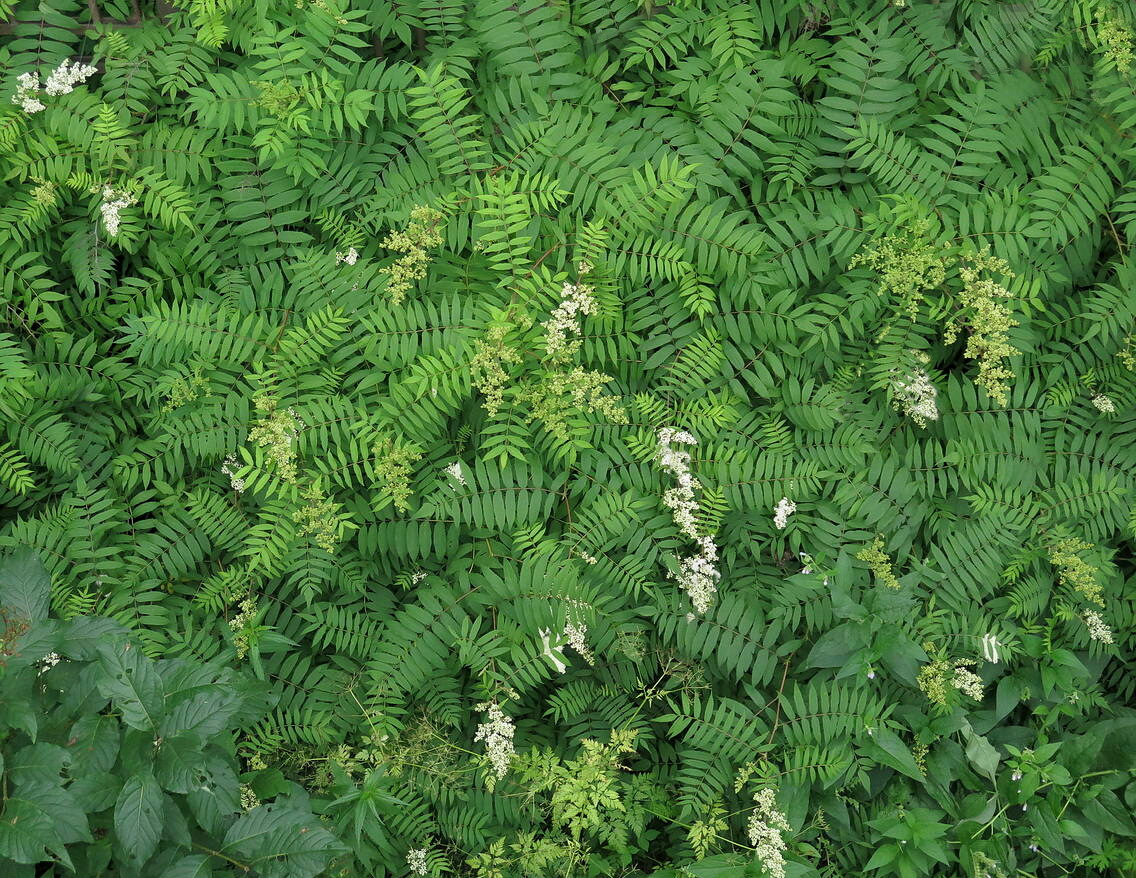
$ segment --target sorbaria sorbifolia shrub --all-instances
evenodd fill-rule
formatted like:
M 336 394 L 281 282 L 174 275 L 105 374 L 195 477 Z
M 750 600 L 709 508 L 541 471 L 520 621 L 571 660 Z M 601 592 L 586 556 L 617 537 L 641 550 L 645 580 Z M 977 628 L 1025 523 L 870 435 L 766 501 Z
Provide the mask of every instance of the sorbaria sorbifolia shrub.
M 241 726 L 234 753 L 247 784 L 270 776 L 303 786 L 327 833 L 333 876 L 772 876 L 1120 876 L 1136 871 L 1136 569 L 1136 7 L 1125 0 L 182 0 L 0 0 L 0 549 L 29 548 L 49 568 L 58 618 L 112 618 L 152 660 L 231 668 L 267 682 L 274 706 Z M 158 877 L 180 854 L 215 876 L 266 873 L 263 863 L 186 836 L 174 821 L 123 873 Z M 26 840 L 9 797 L 26 764 L 5 763 L 0 874 L 26 875 L 61 847 Z M 25 709 L 6 733 L 36 747 Z

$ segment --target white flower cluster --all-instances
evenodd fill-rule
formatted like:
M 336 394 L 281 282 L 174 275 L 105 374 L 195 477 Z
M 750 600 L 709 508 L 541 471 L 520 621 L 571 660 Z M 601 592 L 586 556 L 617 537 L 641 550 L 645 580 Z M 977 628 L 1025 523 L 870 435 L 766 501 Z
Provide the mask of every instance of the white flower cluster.
M 786 845 L 782 833 L 792 830 L 784 813 L 777 808 L 776 793 L 773 788 L 765 788 L 754 795 L 755 809 L 750 815 L 747 826 L 749 839 L 764 870 L 772 878 L 784 878 L 785 872 L 784 852 Z
M 562 359 L 572 355 L 578 345 L 578 341 L 568 342 L 568 332 L 578 335 L 580 333 L 579 316 L 593 313 L 596 303 L 591 294 L 593 289 L 581 284 L 576 286 L 566 281 L 561 294 L 562 300 L 557 309 L 552 312 L 551 319 L 542 323 L 547 332 L 545 342 L 548 357 Z
M 336 254 L 336 264 L 345 263 L 348 265 L 355 265 L 359 255 L 357 251 L 353 246 L 346 253 L 338 252 Z
M 903 414 L 911 418 L 921 427 L 925 427 L 927 421 L 937 420 L 939 416 L 936 400 L 937 392 L 928 375 L 923 369 L 917 367 L 911 375 L 903 377 L 895 376 L 890 383 L 896 405 L 902 410 Z
M 427 854 L 427 849 L 410 849 L 407 854 L 407 864 L 411 872 L 418 875 L 426 875 L 428 871 L 426 858 Z
M 462 470 L 460 461 L 455 461 L 443 470 L 458 483 L 463 486 L 467 486 L 467 481 Z
M 712 604 L 717 590 L 716 583 L 722 576 L 715 566 L 718 557 L 714 535 L 699 535 L 697 526 L 696 515 L 698 507 L 694 492 L 701 488 L 701 483 L 690 473 L 690 453 L 676 449 L 675 445 L 695 445 L 698 441 L 688 432 L 665 426 L 658 431 L 657 463 L 677 480 L 677 486 L 666 491 L 663 498 L 665 504 L 672 512 L 673 520 L 683 534 L 698 544 L 701 550 L 698 555 L 679 558 L 678 582 L 690 598 L 697 613 L 705 613 Z
M 222 473 L 230 478 L 231 488 L 238 493 L 243 493 L 246 486 L 245 480 L 236 476 L 239 466 L 235 454 L 231 454 L 226 457 L 221 468 Z
M 21 74 L 17 77 L 17 90 L 12 99 L 12 103 L 19 105 L 26 113 L 31 114 L 44 110 L 45 106 L 36 96 L 39 90 L 39 78 L 34 74 L 29 72 Z
M 586 640 L 587 626 L 582 623 L 578 625 L 569 623 L 565 629 L 564 636 L 567 640 L 569 645 L 590 665 L 594 664 L 594 658 L 587 644 Z
M 539 633 L 542 640 L 542 655 L 550 661 L 559 673 L 564 673 L 567 669 L 567 665 L 563 658 L 563 651 L 566 646 L 570 646 L 589 664 L 594 664 L 594 657 L 589 648 L 586 641 L 587 626 L 582 623 L 578 624 L 568 623 L 564 631 L 553 644 L 550 629 L 540 629 Z
M 690 598 L 695 611 L 701 614 L 706 612 L 713 603 L 717 588 L 716 583 L 721 577 L 720 571 L 713 565 L 717 561 L 716 546 L 710 536 L 702 538 L 704 541 L 702 554 L 679 559 L 679 572 L 676 580 Z
M 954 687 L 964 694 L 978 701 L 982 700 L 984 696 L 982 681 L 978 675 L 964 667 L 956 667 L 951 682 Z
M 52 96 L 59 96 L 71 93 L 76 85 L 81 83 L 97 72 L 97 67 L 76 63 L 69 66 L 69 59 L 64 59 L 60 66 L 50 74 L 44 87 L 45 93 Z M 17 90 L 11 101 L 20 106 L 26 113 L 31 114 L 44 110 L 45 106 L 37 97 L 40 87 L 38 75 L 28 72 L 17 77 Z
M 136 203 L 135 197 L 130 193 L 117 191 L 106 185 L 102 191 L 102 202 L 99 208 L 107 234 L 112 237 L 117 237 L 121 221 L 121 210 Z
M 41 665 L 37 675 L 41 675 L 55 666 L 63 659 L 57 652 L 51 652 L 43 657 L 38 664 Z
M 230 628 L 235 632 L 240 631 L 256 615 L 257 609 L 255 600 L 250 596 L 241 600 L 239 604 L 240 611 L 229 621 Z
M 1116 412 L 1116 408 L 1114 403 L 1111 398 L 1104 394 L 1097 394 L 1091 399 L 1092 403 L 1101 413 L 1112 414 Z
M 76 85 L 81 84 L 98 71 L 96 67 L 88 65 L 82 65 L 77 62 L 69 67 L 69 58 L 63 61 L 49 76 L 45 85 L 45 92 L 52 96 L 59 96 L 70 93 Z
M 1084 612 L 1083 618 L 1088 629 L 1090 637 L 1094 640 L 1107 645 L 1114 642 L 1111 630 L 1100 614 L 1093 610 L 1088 610 Z
M 478 704 L 476 709 L 487 711 L 487 721 L 478 725 L 475 736 L 475 742 L 484 740 L 486 744 L 486 753 L 492 765 L 497 779 L 502 778 L 508 770 L 509 764 L 515 753 L 513 742 L 515 728 L 510 717 L 504 714 L 499 705 L 494 702 Z
M 784 529 L 787 525 L 789 517 L 796 511 L 796 504 L 784 496 L 778 503 L 774 511 L 774 524 L 777 529 Z

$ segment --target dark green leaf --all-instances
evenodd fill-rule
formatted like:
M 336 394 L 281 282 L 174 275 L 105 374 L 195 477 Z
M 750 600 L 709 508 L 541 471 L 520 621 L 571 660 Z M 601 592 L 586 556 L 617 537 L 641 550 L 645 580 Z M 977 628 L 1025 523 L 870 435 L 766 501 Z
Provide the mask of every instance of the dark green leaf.
M 124 784 L 115 804 L 114 815 L 114 828 L 118 840 L 134 868 L 140 868 L 156 850 L 162 831 L 162 814 L 164 797 L 156 780 L 152 776 L 132 775 Z

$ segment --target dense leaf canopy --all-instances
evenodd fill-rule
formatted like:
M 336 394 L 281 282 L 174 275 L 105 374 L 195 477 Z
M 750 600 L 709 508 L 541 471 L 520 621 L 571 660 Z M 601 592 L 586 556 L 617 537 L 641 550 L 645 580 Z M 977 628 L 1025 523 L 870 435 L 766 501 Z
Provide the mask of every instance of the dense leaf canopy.
M 1136 11 L 1120 0 L 673 0 L 188 0 L 178 7 L 114 0 L 0 0 L 0 505 L 0 550 L 30 547 L 52 574 L 51 609 L 61 618 L 110 617 L 154 660 L 243 666 L 269 684 L 274 707 L 242 730 L 237 749 L 253 789 L 285 776 L 304 785 L 323 820 L 287 868 L 256 846 L 301 818 L 273 804 L 215 821 L 220 850 L 156 813 L 170 797 L 130 771 L 100 817 L 138 857 L 121 875 L 309 874 L 344 843 L 328 875 L 979 876 L 1129 874 L 1136 866 L 1136 568 L 1136 183 Z M 28 865 L 45 849 L 18 835 L 10 798 L 0 819 L 0 856 Z M 145 725 L 145 700 L 107 689 L 112 711 L 127 726 Z M 0 719 L 0 734 L 29 736 L 26 721 Z

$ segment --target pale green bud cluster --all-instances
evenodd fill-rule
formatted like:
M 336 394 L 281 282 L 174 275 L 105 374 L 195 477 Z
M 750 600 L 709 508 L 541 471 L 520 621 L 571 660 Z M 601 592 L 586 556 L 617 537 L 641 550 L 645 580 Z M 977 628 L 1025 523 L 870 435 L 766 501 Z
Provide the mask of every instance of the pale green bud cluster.
M 617 397 L 604 392 L 604 386 L 614 380 L 611 376 L 577 366 L 567 369 L 571 357 L 579 351 L 580 318 L 593 312 L 596 305 L 588 286 L 564 283 L 560 305 L 542 325 L 545 330 L 543 365 L 545 369 L 536 379 L 513 383 L 512 399 L 530 412 L 526 422 L 540 421 L 547 431 L 562 441 L 569 440 L 568 418 L 572 412 L 581 410 L 600 415 L 617 424 L 628 424 L 628 415 Z M 533 323 L 531 316 L 520 315 L 512 322 L 502 320 L 491 324 L 482 338 L 475 341 L 470 367 L 472 382 L 482 395 L 484 408 L 491 417 L 496 416 L 504 404 L 505 393 L 512 380 L 506 366 L 522 364 L 523 352 L 505 339 L 513 328 L 528 329 Z M 592 266 L 582 263 L 581 270 L 590 270 Z
M 230 628 L 234 633 L 234 643 L 238 660 L 243 659 L 249 648 L 248 633 L 246 629 L 249 623 L 257 615 L 257 607 L 255 599 L 251 596 L 247 596 L 240 601 L 238 614 L 229 621 Z
M 168 413 L 184 405 L 196 400 L 200 397 L 200 391 L 207 389 L 209 385 L 202 373 L 202 367 L 198 366 L 187 376 L 179 376 L 173 382 L 167 395 L 167 400 L 162 409 L 163 413 Z
M 384 483 L 386 492 L 392 499 L 397 510 L 404 512 L 409 509 L 411 465 L 422 457 L 421 451 L 417 446 L 399 443 L 390 437 L 385 437 L 373 447 L 376 474 Z
M 425 277 L 429 259 L 428 250 L 441 245 L 443 240 L 438 227 L 445 215 L 430 207 L 417 206 L 410 213 L 410 222 L 405 231 L 391 233 L 380 244 L 385 248 L 406 254 L 391 265 L 380 270 L 389 276 L 387 291 L 393 304 L 399 305 L 415 282 Z
M 254 80 L 250 84 L 257 87 L 259 91 L 259 95 L 255 104 L 276 118 L 287 119 L 293 111 L 304 99 L 304 94 L 295 85 L 291 79 L 286 78 L 275 80 Z
M 249 441 L 265 449 L 268 457 L 275 465 L 277 473 L 282 480 L 294 484 L 297 480 L 297 460 L 296 443 L 300 430 L 306 426 L 294 409 L 278 410 L 278 402 L 273 396 L 261 395 L 254 400 L 255 409 L 263 414 L 261 418 L 254 426 L 248 436 Z
M 341 535 L 342 523 L 336 514 L 339 505 L 325 495 L 319 484 L 313 482 L 301 495 L 305 504 L 293 512 L 293 520 L 300 525 L 299 536 L 313 535 L 318 546 L 331 554 L 335 551 Z
M 1134 49 L 1136 38 L 1131 28 L 1117 15 L 1115 9 L 1107 7 L 1102 11 L 1096 31 L 1097 41 L 1103 51 L 1105 64 L 1109 67 L 1116 69 L 1118 73 L 1127 76 L 1131 70 L 1135 56 Z
M 262 804 L 253 789 L 249 784 L 240 784 L 240 793 L 241 807 L 243 811 L 250 811 L 258 807 Z
M 1103 607 L 1104 603 L 1102 589 L 1098 581 L 1096 568 L 1082 557 L 1081 553 L 1091 550 L 1093 545 L 1073 537 L 1058 540 L 1049 550 L 1049 561 L 1057 570 L 1060 583 L 1074 590 L 1090 603 Z
M 614 380 L 611 376 L 575 366 L 571 371 L 546 373 L 536 385 L 518 389 L 517 402 L 531 406 L 531 413 L 528 421 L 539 420 L 550 433 L 563 441 L 567 441 L 569 437 L 567 418 L 572 411 L 581 410 L 599 414 L 616 424 L 627 424 L 628 418 L 625 410 L 619 403 L 619 398 L 603 393 L 604 386 Z
M 1008 385 L 1015 375 L 1003 362 L 1021 352 L 1009 343 L 1009 330 L 1019 323 L 1012 318 L 1010 309 L 998 300 L 1011 297 L 1011 293 L 1002 285 L 981 276 L 984 271 L 1014 277 L 1006 260 L 991 256 L 985 250 L 972 256 L 960 263 L 959 270 L 964 286 L 959 298 L 964 314 L 953 317 L 944 333 L 944 340 L 951 344 L 958 336 L 961 325 L 965 323 L 970 332 L 964 356 L 979 361 L 979 374 L 975 383 L 984 388 L 992 399 L 1002 406 L 1008 402 Z
M 1136 335 L 1130 334 L 1124 338 L 1122 347 L 1116 354 L 1125 368 L 1129 371 L 1136 371 Z
M 944 711 L 949 710 L 952 691 L 957 691 L 977 701 L 981 701 L 984 696 L 981 678 L 967 667 L 976 664 L 976 660 L 968 659 L 957 659 L 952 661 L 940 654 L 936 654 L 936 658 L 922 667 L 917 677 L 917 685 L 931 703 Z M 937 653 L 932 644 L 928 643 L 923 646 L 928 653 Z
M 522 360 L 520 352 L 514 347 L 507 344 L 505 340 L 511 326 L 507 324 L 499 323 L 489 326 L 484 338 L 475 340 L 475 353 L 470 363 L 470 367 L 473 383 L 483 397 L 483 405 L 489 417 L 495 417 L 504 403 L 504 390 L 509 382 L 509 375 L 505 368 L 506 364 L 519 364 Z
M 914 318 L 922 301 L 922 294 L 941 285 L 946 278 L 947 264 L 945 245 L 931 242 L 927 236 L 929 224 L 926 220 L 916 220 L 911 222 L 907 230 L 900 234 L 888 235 L 854 257 L 849 264 L 850 269 L 862 264 L 879 272 L 878 296 L 891 294 L 897 297 L 899 310 L 904 311 Z
M 34 176 L 33 180 L 38 184 L 32 194 L 35 201 L 38 205 L 49 206 L 54 205 L 57 199 L 57 193 L 58 187 L 56 183 Z
M 855 557 L 868 563 L 877 581 L 893 589 L 900 589 L 900 583 L 894 574 L 891 559 L 884 549 L 885 544 L 882 536 L 877 535 L 871 545 L 858 552 Z

